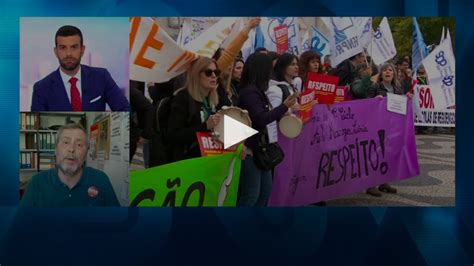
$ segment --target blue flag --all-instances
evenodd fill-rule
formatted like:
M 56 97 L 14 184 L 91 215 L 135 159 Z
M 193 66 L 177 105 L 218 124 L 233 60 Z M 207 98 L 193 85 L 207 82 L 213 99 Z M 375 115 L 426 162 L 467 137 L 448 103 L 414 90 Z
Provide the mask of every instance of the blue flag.
M 424 41 L 423 37 L 416 19 L 416 17 L 413 17 L 413 24 L 414 28 L 413 33 L 412 56 L 412 70 L 415 72 L 422 63 L 422 60 L 427 56 L 429 52 L 427 47 Z
M 256 28 L 255 40 L 254 45 L 254 49 L 261 48 L 265 48 L 265 39 L 260 26 L 259 24 Z

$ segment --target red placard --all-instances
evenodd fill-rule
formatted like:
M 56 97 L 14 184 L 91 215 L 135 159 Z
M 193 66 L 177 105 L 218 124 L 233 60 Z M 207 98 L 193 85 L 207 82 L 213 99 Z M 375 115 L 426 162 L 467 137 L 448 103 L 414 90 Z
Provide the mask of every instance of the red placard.
M 234 149 L 224 149 L 223 144 L 216 140 L 212 138 L 211 132 L 197 132 L 196 134 L 198 141 L 201 153 L 201 156 L 204 157 L 212 155 L 217 155 L 221 154 L 225 152 L 233 152 L 236 150 Z
M 316 94 L 316 98 L 320 104 L 330 104 L 334 103 L 336 96 L 336 90 L 339 81 L 339 77 L 335 76 L 325 75 L 319 74 L 312 72 L 308 72 L 305 87 L 305 89 L 314 90 Z
M 274 28 L 274 30 L 276 42 L 277 53 L 280 54 L 282 54 L 288 51 L 288 27 L 285 23 Z
M 313 102 L 315 98 L 315 91 L 313 90 L 305 90 L 300 96 L 300 117 L 303 123 L 305 123 L 310 119 L 313 106 Z
M 337 103 L 337 102 L 341 102 L 345 101 L 352 100 L 352 97 L 349 92 L 349 86 L 337 86 L 336 91 L 336 97 L 334 102 Z

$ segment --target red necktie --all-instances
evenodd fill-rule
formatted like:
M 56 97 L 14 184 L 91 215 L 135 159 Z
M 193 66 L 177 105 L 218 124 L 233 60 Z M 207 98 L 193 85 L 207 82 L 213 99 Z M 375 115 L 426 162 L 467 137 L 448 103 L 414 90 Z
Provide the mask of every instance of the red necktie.
M 77 88 L 76 84 L 78 80 L 77 78 L 73 77 L 68 81 L 71 83 L 71 101 L 72 111 L 82 111 L 82 106 L 81 99 L 78 88 Z

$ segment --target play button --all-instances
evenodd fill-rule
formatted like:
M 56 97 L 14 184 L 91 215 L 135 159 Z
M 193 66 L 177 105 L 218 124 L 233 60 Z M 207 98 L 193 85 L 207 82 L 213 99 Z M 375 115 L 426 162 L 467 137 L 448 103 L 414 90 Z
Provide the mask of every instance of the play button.
M 244 140 L 259 132 L 252 128 L 236 120 L 229 116 L 225 115 L 224 114 L 223 119 L 216 127 L 215 131 L 220 133 L 218 137 L 219 141 L 224 142 L 224 150 Z

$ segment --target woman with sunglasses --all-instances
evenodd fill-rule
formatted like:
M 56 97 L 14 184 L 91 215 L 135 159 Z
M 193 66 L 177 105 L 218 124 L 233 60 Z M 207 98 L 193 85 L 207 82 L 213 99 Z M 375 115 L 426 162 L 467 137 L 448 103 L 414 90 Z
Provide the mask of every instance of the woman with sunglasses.
M 171 155 L 172 161 L 182 160 L 201 156 L 196 134 L 196 132 L 207 131 L 213 130 L 219 122 L 221 116 L 215 113 L 218 102 L 217 85 L 217 80 L 220 73 L 215 60 L 207 57 L 201 57 L 191 64 L 191 66 L 187 73 L 187 78 L 185 86 L 175 92 L 172 99 L 167 132 L 168 139 L 171 146 Z
M 268 55 L 261 53 L 254 53 L 248 57 L 245 63 L 241 79 L 239 94 L 239 107 L 248 111 L 252 122 L 252 127 L 261 133 L 266 129 L 268 125 L 282 118 L 289 108 L 296 104 L 296 100 L 294 97 L 289 96 L 280 105 L 270 106 L 269 101 L 265 93 L 268 89 L 268 85 L 270 80 L 272 69 L 272 62 Z M 272 175 L 270 170 L 262 170 L 256 167 L 253 157 L 253 150 L 256 150 L 260 134 L 256 134 L 245 141 L 248 156 L 242 162 L 240 180 L 240 198 L 238 204 L 240 206 L 266 206 L 271 193 L 272 185 Z

